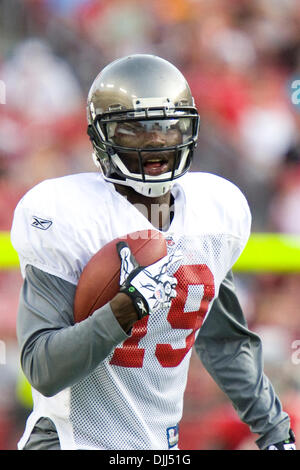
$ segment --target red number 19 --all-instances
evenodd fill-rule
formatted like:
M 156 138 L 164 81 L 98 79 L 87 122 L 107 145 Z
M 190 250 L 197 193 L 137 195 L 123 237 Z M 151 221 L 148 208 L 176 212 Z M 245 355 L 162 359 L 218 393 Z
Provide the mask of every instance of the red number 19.
M 186 347 L 174 349 L 171 344 L 156 344 L 155 355 L 162 367 L 175 367 L 180 364 L 185 356 L 194 344 L 196 331 L 200 328 L 208 309 L 210 303 L 215 296 L 214 279 L 213 275 L 208 266 L 204 265 L 184 265 L 179 268 L 174 275 L 178 281 L 177 288 L 177 296 L 172 300 L 172 304 L 168 314 L 167 319 L 173 329 L 192 329 L 191 333 L 185 339 Z M 143 364 L 145 350 L 138 347 L 140 341 L 147 333 L 147 326 L 149 317 L 145 317 L 134 325 L 130 338 L 124 341 L 122 347 L 116 348 L 110 364 L 125 367 L 132 367 L 141 368 Z M 193 289 L 193 286 L 203 286 L 203 295 L 198 309 L 194 311 L 184 311 L 188 304 L 189 289 Z

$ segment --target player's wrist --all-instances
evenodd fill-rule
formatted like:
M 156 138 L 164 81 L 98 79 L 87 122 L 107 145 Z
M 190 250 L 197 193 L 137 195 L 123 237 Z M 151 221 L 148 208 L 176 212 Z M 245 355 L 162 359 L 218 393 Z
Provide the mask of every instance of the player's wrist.
M 118 322 L 125 332 L 128 332 L 132 327 L 134 323 L 138 320 L 138 316 L 135 308 L 130 297 L 125 294 L 120 292 L 110 301 L 110 306 L 113 313 Z
M 137 316 L 139 320 L 143 318 L 145 316 L 149 315 L 149 306 L 146 300 L 136 288 L 131 284 L 126 281 L 121 287 L 119 291 L 127 295 L 131 300 L 133 306 L 136 312 Z

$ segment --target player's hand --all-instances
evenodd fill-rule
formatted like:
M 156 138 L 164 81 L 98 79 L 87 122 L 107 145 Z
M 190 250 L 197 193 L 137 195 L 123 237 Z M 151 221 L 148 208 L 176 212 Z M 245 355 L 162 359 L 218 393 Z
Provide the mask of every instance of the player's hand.
M 132 300 L 137 312 L 139 319 L 156 311 L 161 308 L 169 308 L 171 304 L 171 300 L 176 296 L 177 279 L 168 274 L 168 269 L 172 266 L 180 263 L 182 256 L 178 253 L 170 256 L 166 256 L 157 262 L 149 266 L 145 267 L 139 265 L 126 242 L 121 241 L 117 245 L 117 250 L 121 261 L 120 278 L 120 292 L 126 293 Z
M 268 446 L 266 450 L 296 450 L 295 437 L 294 433 L 290 428 L 289 435 L 289 439 L 273 444 L 269 446 Z

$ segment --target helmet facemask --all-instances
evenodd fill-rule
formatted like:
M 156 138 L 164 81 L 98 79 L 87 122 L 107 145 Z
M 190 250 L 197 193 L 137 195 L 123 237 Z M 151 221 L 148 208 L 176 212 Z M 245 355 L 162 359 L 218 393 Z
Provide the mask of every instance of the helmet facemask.
M 132 187 L 135 191 L 149 197 L 158 197 L 168 192 L 176 179 L 184 175 L 190 167 L 198 135 L 199 117 L 188 83 L 180 71 L 169 62 L 156 56 L 145 54 L 135 54 L 117 60 L 106 66 L 95 79 L 89 92 L 87 112 L 89 125 L 88 130 L 94 149 L 94 159 L 101 168 L 105 179 L 110 182 Z
M 152 107 L 108 112 L 95 116 L 89 134 L 92 140 L 96 159 L 100 165 L 105 179 L 111 182 L 130 186 L 137 192 L 149 197 L 158 197 L 168 192 L 176 179 L 184 175 L 190 168 L 199 128 L 199 117 L 197 111 L 194 107 L 177 106 L 179 107 Z

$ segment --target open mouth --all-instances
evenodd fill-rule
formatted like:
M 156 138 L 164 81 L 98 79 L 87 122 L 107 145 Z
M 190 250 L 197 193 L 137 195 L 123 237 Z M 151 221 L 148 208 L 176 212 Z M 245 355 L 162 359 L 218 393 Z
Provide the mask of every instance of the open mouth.
M 169 163 L 167 159 L 155 158 L 150 158 L 145 162 L 144 162 L 143 166 L 145 174 L 151 176 L 156 176 L 164 173 L 168 171 L 169 167 Z

